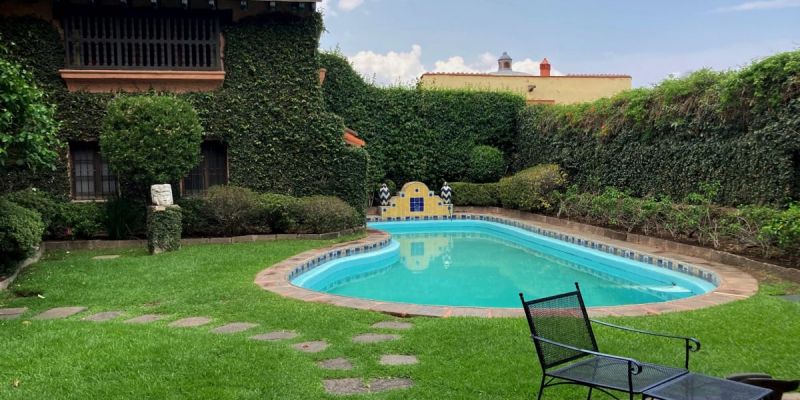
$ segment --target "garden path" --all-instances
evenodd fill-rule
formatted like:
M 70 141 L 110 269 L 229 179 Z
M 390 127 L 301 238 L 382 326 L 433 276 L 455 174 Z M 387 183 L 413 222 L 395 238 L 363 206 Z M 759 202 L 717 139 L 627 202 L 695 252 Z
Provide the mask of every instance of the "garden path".
M 367 380 L 354 377 L 350 378 L 322 379 L 322 385 L 327 393 L 338 395 L 366 394 L 413 387 L 414 382 L 408 378 L 384 378 Z M 121 320 L 126 313 L 122 311 L 102 311 L 85 316 L 80 320 L 98 323 L 118 320 L 130 324 L 147 324 L 172 318 L 169 314 L 147 314 Z M 33 316 L 31 320 L 54 320 L 65 319 L 85 312 L 88 307 L 77 307 L 73 306 L 52 308 Z M 368 332 L 352 337 L 353 342 L 365 345 L 402 339 L 401 335 L 394 333 L 380 333 Z M 249 339 L 259 341 L 275 341 L 290 340 L 300 336 L 298 332 L 287 330 L 277 330 L 250 336 Z M 209 332 L 219 334 L 234 334 L 257 328 L 259 324 L 247 322 L 233 322 L 213 328 Z M 197 328 L 210 324 L 214 319 L 201 316 L 192 316 L 175 320 L 166 326 L 173 328 Z M 386 366 L 409 365 L 417 364 L 419 361 L 415 355 L 393 354 L 380 355 L 379 363 Z M 316 362 L 317 367 L 327 370 L 353 370 L 353 363 L 346 358 L 340 357 Z M 318 353 L 327 349 L 330 345 L 325 339 L 292 344 L 293 348 L 306 353 Z M 414 328 L 411 323 L 396 321 L 384 321 L 373 324 L 371 328 L 383 331 L 400 331 Z M 19 319 L 29 310 L 25 308 L 0 308 L 0 319 Z

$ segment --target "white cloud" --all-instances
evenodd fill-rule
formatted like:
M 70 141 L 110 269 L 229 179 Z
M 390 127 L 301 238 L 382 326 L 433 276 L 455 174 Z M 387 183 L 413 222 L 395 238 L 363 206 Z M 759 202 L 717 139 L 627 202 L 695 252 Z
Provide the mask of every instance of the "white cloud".
M 460 56 L 454 56 L 444 61 L 436 61 L 435 66 L 433 72 L 465 72 L 469 73 L 484 72 L 474 68 L 465 64 L 464 58 Z
M 762 10 L 779 9 L 800 7 L 800 0 L 763 0 L 761 1 L 749 1 L 737 5 L 717 8 L 713 11 L 720 12 L 736 12 Z
M 344 11 L 351 11 L 360 6 L 364 3 L 364 0 L 339 0 L 337 7 L 341 10 Z
M 354 68 L 360 73 L 368 78 L 374 78 L 376 83 L 384 85 L 391 84 L 410 84 L 422 74 L 425 70 L 421 60 L 422 53 L 422 49 L 420 45 L 414 44 L 409 52 L 399 52 L 391 51 L 385 54 L 381 54 L 370 51 L 361 51 L 349 58 Z

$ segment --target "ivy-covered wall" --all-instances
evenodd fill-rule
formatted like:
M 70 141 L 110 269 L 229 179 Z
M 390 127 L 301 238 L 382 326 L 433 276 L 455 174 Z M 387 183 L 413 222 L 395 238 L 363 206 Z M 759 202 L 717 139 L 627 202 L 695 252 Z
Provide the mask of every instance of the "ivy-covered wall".
M 597 190 L 605 186 L 611 186 L 640 195 L 669 195 L 677 199 L 699 190 L 702 183 L 717 183 L 721 185 L 716 202 L 729 205 L 770 203 L 779 204 L 800 198 L 800 50 L 767 58 L 740 71 L 722 73 L 702 70 L 682 79 L 669 79 L 653 88 L 631 90 L 614 97 L 580 105 L 530 106 L 522 112 L 514 162 L 515 170 L 542 163 L 557 163 L 567 171 L 571 180 L 585 190 Z
M 366 203 L 366 178 L 368 157 L 365 151 L 347 148 L 342 141 L 343 120 L 325 109 L 318 78 L 319 63 L 318 44 L 323 27 L 321 16 L 316 12 L 311 18 L 279 13 L 246 19 L 224 27 L 226 79 L 222 88 L 214 92 L 181 95 L 195 105 L 207 135 L 224 140 L 228 145 L 230 183 L 265 192 L 275 192 L 301 196 L 315 194 L 337 195 L 361 211 Z M 57 72 L 63 66 L 64 52 L 58 32 L 48 22 L 30 18 L 0 18 L 0 33 L 5 41 L 15 43 L 9 47 L 13 58 L 33 71 L 39 86 L 45 89 L 50 100 L 57 105 L 57 116 L 62 122 L 61 135 L 65 140 L 97 138 L 110 94 L 68 93 Z M 12 173 L 0 188 L 4 192 L 35 186 L 66 197 L 69 192 L 66 159 L 55 171 L 35 174 Z
M 464 91 L 438 91 L 403 88 L 380 88 L 366 82 L 352 68 L 345 58 L 335 53 L 322 53 L 322 66 L 328 70 L 323 89 L 328 110 L 341 116 L 346 124 L 366 140 L 371 160 L 371 177 L 374 183 L 388 179 L 399 185 L 414 180 L 422 181 L 437 189 L 443 180 L 463 180 L 467 171 L 470 151 L 477 145 L 485 144 L 500 148 L 508 155 L 513 154 L 517 123 L 517 115 L 524 105 L 524 98 L 511 94 Z

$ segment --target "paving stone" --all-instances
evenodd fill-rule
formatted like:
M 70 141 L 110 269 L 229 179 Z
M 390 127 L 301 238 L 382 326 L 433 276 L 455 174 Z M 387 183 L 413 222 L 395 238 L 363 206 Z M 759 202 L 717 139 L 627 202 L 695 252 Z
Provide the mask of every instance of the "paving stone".
M 168 325 L 171 327 L 178 327 L 182 328 L 187 327 L 196 327 L 204 325 L 209 323 L 213 320 L 211 318 L 203 317 L 191 317 L 187 318 L 184 318 L 173 322 Z
M 250 339 L 262 341 L 270 341 L 285 340 L 292 339 L 298 336 L 297 332 L 291 331 L 277 331 L 251 336 Z
M 417 364 L 418 360 L 416 356 L 410 355 L 382 355 L 379 362 L 382 365 L 410 365 Z
M 230 323 L 214 329 L 211 331 L 214 333 L 225 334 L 229 334 L 241 332 L 250 329 L 254 328 L 258 326 L 258 324 L 248 323 L 244 323 L 241 322 L 237 323 Z
M 362 343 L 362 344 L 383 342 L 387 341 L 396 340 L 401 338 L 401 336 L 396 334 L 378 334 L 368 333 L 353 337 L 353 341 L 357 343 Z
M 375 379 L 370 381 L 369 386 L 369 391 L 373 393 L 399 389 L 404 389 L 409 388 L 413 386 L 413 380 L 406 378 L 387 378 L 383 379 Z
M 120 257 L 120 255 L 102 255 L 98 256 L 92 257 L 93 260 L 108 260 L 115 259 Z
M 110 311 L 108 312 L 102 312 L 91 315 L 84 318 L 81 320 L 96 322 L 101 322 L 110 320 L 118 317 L 124 314 L 122 311 Z
M 314 341 L 308 342 L 298 343 L 292 346 L 295 349 L 303 352 L 310 353 L 317 353 L 322 351 L 326 349 L 329 345 L 326 341 Z
M 363 384 L 362 380 L 358 378 L 346 378 L 342 379 L 327 379 L 323 380 L 323 385 L 327 393 L 339 395 L 347 395 L 367 393 L 367 389 Z
M 0 320 L 9 319 L 14 319 L 18 318 L 29 309 L 25 307 L 20 308 L 0 308 Z
M 33 319 L 40 320 L 44 320 L 63 319 L 84 311 L 88 308 L 84 307 L 58 307 L 46 311 L 34 317 Z
M 782 299 L 792 302 L 800 302 L 800 294 L 796 294 L 794 295 L 790 295 L 778 296 Z
M 334 359 L 324 360 L 317 363 L 317 365 L 321 368 L 329 370 L 352 370 L 353 366 L 351 362 L 345 358 L 336 358 Z
M 124 321 L 126 323 L 138 324 L 142 324 L 149 323 L 161 320 L 168 317 L 168 315 L 158 314 L 146 314 L 141 316 L 137 317 Z
M 410 329 L 414 326 L 410 323 L 405 322 L 389 321 L 385 321 L 383 322 L 379 322 L 372 325 L 373 328 L 384 329 L 388 329 L 405 330 Z

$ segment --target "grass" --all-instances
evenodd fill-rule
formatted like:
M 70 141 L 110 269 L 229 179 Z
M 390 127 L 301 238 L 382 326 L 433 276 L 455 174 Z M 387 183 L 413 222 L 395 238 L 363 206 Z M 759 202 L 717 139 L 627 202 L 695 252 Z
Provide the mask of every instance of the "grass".
M 370 324 L 393 318 L 382 314 L 286 299 L 256 287 L 252 280 L 260 270 L 304 250 L 327 245 L 333 241 L 278 241 L 261 243 L 186 246 L 180 252 L 149 256 L 142 250 L 53 252 L 25 271 L 9 293 L 0 298 L 0 307 L 30 307 L 27 319 L 39 311 L 58 306 L 83 305 L 94 311 L 124 310 L 129 316 L 162 312 L 173 316 L 168 320 L 138 327 L 117 322 L 93 323 L 80 321 L 80 316 L 58 321 L 0 320 L 0 399 L 128 399 L 328 399 L 320 380 L 329 377 L 410 377 L 416 385 L 408 390 L 352 397 L 376 399 L 526 399 L 535 396 L 540 372 L 524 319 L 412 318 L 414 327 L 398 341 L 368 345 L 353 344 L 351 336 L 372 331 Z M 744 371 L 762 371 L 785 378 L 800 376 L 800 335 L 800 305 L 769 296 L 789 289 L 786 284 L 770 285 L 750 299 L 701 310 L 657 316 L 611 319 L 634 327 L 694 335 L 703 341 L 703 350 L 692 357 L 692 370 L 717 376 Z M 681 343 L 637 338 L 598 327 L 597 333 L 602 350 L 656 362 L 679 363 L 682 354 Z M 248 341 L 247 336 L 276 329 L 295 329 L 302 335 L 288 342 L 271 343 Z M 259 322 L 256 330 L 232 335 L 213 335 L 208 330 L 224 322 Z M 387 367 L 377 363 L 381 354 L 415 354 L 421 363 L 415 366 Z M 165 327 L 169 321 L 188 316 L 207 316 L 215 319 L 208 327 L 177 329 Z M 317 368 L 314 361 L 343 356 L 354 362 L 354 371 L 328 371 Z M 307 355 L 290 348 L 292 342 L 325 339 L 332 345 L 322 353 Z M 578 399 L 584 391 L 565 387 L 549 388 L 545 399 Z M 98 254 L 121 254 L 115 260 L 91 260 Z

